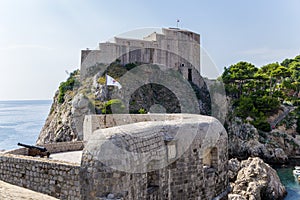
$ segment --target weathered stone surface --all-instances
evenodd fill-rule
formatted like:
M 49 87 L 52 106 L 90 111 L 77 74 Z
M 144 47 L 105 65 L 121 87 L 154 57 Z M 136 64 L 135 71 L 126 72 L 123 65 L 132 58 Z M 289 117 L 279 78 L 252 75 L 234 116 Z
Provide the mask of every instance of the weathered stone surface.
M 268 199 L 272 199 L 276 200 L 283 199 L 286 194 L 285 187 L 281 183 L 279 178 L 275 170 L 271 168 L 268 164 L 264 163 L 262 159 L 255 157 L 257 158 L 250 158 L 241 162 L 241 169 L 238 173 L 237 178 L 235 182 L 231 184 L 232 188 L 232 192 L 229 196 L 229 199 L 238 199 L 242 197 L 246 199 L 261 200 Z
M 228 128 L 229 142 L 229 153 L 232 157 L 236 157 L 241 159 L 245 159 L 251 156 L 255 157 L 259 157 L 263 159 L 269 163 L 285 163 L 289 160 L 287 155 L 294 155 L 296 148 L 292 146 L 294 139 L 289 136 L 285 134 L 269 133 L 261 133 L 252 125 L 247 123 L 243 123 L 241 119 L 235 117 L 229 124 Z
M 75 95 L 74 99 L 72 101 L 72 109 L 71 114 L 72 112 L 71 120 L 72 128 L 73 126 L 75 131 L 76 129 L 77 135 L 77 139 L 79 140 L 83 140 L 83 123 L 85 115 L 92 114 L 92 110 L 93 110 L 90 102 L 89 99 L 82 94 L 78 93 L 80 94 Z
M 247 199 L 241 196 L 242 195 L 234 194 L 229 194 L 228 196 L 228 200 L 247 200 Z
M 231 181 L 235 180 L 238 173 L 241 167 L 241 163 L 239 162 L 237 158 L 233 159 L 230 159 L 228 162 L 228 173 L 229 181 Z
M 40 145 L 51 143 L 63 142 L 74 141 L 79 141 L 83 139 L 83 124 L 84 116 L 95 112 L 88 99 L 83 94 L 79 92 L 79 88 L 77 88 L 73 91 L 70 91 L 65 94 L 65 100 L 62 104 L 58 102 L 58 92 L 56 92 L 51 108 L 50 112 L 42 129 L 37 140 L 37 144 Z M 84 87 L 88 87 L 89 83 Z
M 78 164 L 39 158 L 18 155 L 8 154 L 0 154 L 0 180 L 22 187 L 26 188 L 52 196 L 57 198 L 64 199 L 80 199 L 80 184 L 75 185 L 76 182 L 79 183 L 79 174 L 75 172 L 80 170 L 80 165 Z
M 86 146 L 83 155 L 80 176 L 82 188 L 83 199 L 95 199 L 99 198 L 103 199 L 108 198 L 108 194 L 119 195 L 125 199 L 131 200 L 136 199 L 165 199 L 166 195 L 171 199 L 193 199 L 197 198 L 206 199 L 212 199 L 218 195 L 222 198 L 221 194 L 226 195 L 228 185 L 227 170 L 227 135 L 223 127 L 218 121 L 213 118 L 205 116 L 186 114 L 170 114 L 166 115 L 152 114 L 146 115 L 124 115 L 122 120 L 122 115 L 115 115 L 116 120 L 110 119 L 106 119 L 109 127 L 117 121 L 123 122 L 123 125 L 104 129 L 99 129 L 103 124 L 103 116 L 88 116 L 85 126 L 85 130 L 89 131 Z M 150 120 L 142 122 L 145 118 Z M 135 124 L 134 121 L 142 121 Z M 130 117 L 133 121 L 128 120 Z

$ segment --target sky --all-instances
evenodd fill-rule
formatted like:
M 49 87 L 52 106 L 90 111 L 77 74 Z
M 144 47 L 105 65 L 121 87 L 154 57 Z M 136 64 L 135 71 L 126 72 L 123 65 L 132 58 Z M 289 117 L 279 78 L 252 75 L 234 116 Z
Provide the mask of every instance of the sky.
M 91 48 L 96 48 L 99 42 L 104 42 L 117 35 L 132 30 L 149 27 L 176 27 L 176 19 L 180 20 L 179 27 L 199 33 L 201 37 L 201 46 L 205 53 L 203 57 L 208 58 L 212 66 L 221 74 L 222 69 L 240 61 L 250 62 L 259 67 L 272 62 L 280 62 L 286 58 L 292 58 L 300 54 L 300 17 L 299 13 L 300 1 L 296 0 L 192 0 L 185 1 L 169 0 L 130 0 L 124 1 L 114 0 L 0 0 L 0 100 L 48 99 L 52 99 L 60 83 L 68 77 L 66 71 L 70 72 L 80 67 L 80 53 L 82 49 Z

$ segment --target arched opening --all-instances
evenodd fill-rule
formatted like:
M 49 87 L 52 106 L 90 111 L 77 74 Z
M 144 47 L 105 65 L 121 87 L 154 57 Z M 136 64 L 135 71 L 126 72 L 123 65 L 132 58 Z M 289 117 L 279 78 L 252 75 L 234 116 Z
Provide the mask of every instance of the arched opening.
M 164 112 L 165 113 L 179 113 L 181 112 L 181 108 L 180 103 L 175 94 L 170 90 L 164 86 L 159 84 L 153 83 L 149 83 L 151 84 L 146 84 L 136 90 L 131 96 L 131 98 L 129 104 L 129 112 L 132 113 L 138 113 L 140 109 L 144 109 L 147 112 L 160 113 Z
M 211 148 L 209 148 L 204 151 L 203 158 L 203 167 L 216 168 L 218 167 L 218 149 L 215 147 Z

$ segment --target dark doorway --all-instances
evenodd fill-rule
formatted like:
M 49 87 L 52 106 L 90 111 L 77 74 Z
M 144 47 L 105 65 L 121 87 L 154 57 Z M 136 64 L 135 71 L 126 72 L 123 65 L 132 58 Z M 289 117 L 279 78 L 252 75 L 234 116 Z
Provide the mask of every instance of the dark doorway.
M 188 69 L 188 81 L 192 81 L 192 69 Z

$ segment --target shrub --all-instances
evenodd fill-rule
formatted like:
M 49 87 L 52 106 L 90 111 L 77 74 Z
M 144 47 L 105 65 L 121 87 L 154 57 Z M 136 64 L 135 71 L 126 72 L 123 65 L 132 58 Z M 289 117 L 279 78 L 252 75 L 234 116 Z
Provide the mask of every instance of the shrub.
M 124 113 L 125 109 L 125 107 L 123 103 L 120 99 L 112 99 L 108 101 L 104 104 L 104 108 L 102 108 L 102 114 L 110 114 L 114 113 L 115 114 L 120 113 Z
M 271 127 L 269 123 L 267 121 L 260 118 L 257 119 L 252 122 L 252 123 L 257 129 L 265 132 L 269 132 L 271 131 Z
M 72 91 L 74 88 L 75 87 L 79 86 L 79 82 L 76 78 L 76 77 L 79 73 L 79 70 L 74 70 L 76 71 L 72 72 L 67 80 L 67 81 L 61 83 L 59 87 L 58 103 L 62 104 L 65 100 L 65 93 L 68 91 Z
M 145 109 L 142 108 L 138 110 L 138 113 L 141 114 L 146 114 L 147 113 Z
M 102 85 L 104 85 L 106 83 L 106 79 L 105 76 L 103 76 L 99 78 L 97 82 Z

